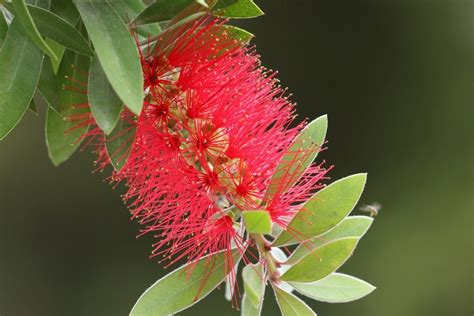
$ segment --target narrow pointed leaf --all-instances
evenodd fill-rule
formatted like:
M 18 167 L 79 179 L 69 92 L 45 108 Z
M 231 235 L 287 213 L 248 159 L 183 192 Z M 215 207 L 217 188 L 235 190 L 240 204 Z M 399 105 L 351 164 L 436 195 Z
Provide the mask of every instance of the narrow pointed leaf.
M 75 123 L 68 120 L 67 117 L 72 115 L 76 115 L 79 113 L 72 108 L 64 110 L 62 113 L 64 117 L 57 113 L 51 108 L 48 109 L 46 120 L 46 140 L 49 156 L 54 165 L 58 166 L 69 158 L 76 151 L 80 144 L 81 136 L 87 131 L 87 127 L 76 128 Z
M 88 109 L 84 106 L 87 102 L 86 90 L 87 84 L 87 77 L 82 76 L 81 73 L 87 73 L 90 59 L 85 56 L 69 50 L 66 50 L 58 72 L 59 90 L 59 112 L 49 108 L 46 120 L 46 127 L 45 131 L 46 137 L 46 142 L 49 156 L 54 165 L 58 166 L 69 158 L 78 148 L 82 139 L 81 136 L 87 132 L 88 126 L 79 126 L 85 121 L 82 119 L 73 119 L 82 114 L 87 113 Z M 77 82 L 83 82 L 83 85 L 78 84 Z M 79 91 L 84 89 L 84 94 Z
M 281 276 L 281 280 L 290 282 L 313 282 L 322 279 L 339 268 L 352 254 L 358 242 L 358 238 L 344 238 L 326 244 L 303 257 L 303 258 L 293 265 Z
M 363 191 L 366 182 L 367 174 L 356 174 L 341 179 L 320 190 L 303 205 L 300 210 L 289 223 L 286 229 L 276 239 L 273 244 L 277 246 L 287 245 L 311 239 L 327 231 L 335 226 L 347 216 L 352 210 L 358 201 Z
M 268 211 L 264 210 L 251 210 L 249 211 L 242 211 L 242 215 L 246 229 L 249 233 L 264 234 L 269 234 L 271 231 L 271 219 Z
M 370 227 L 373 221 L 373 218 L 365 216 L 349 216 L 332 229 L 329 231 L 319 236 L 305 242 L 299 245 L 292 254 L 287 263 L 292 264 L 296 262 L 309 253 L 317 249 L 324 244 L 341 238 L 352 237 L 361 238 L 367 231 Z
M 98 125 L 106 134 L 110 134 L 119 120 L 122 107 L 122 102 L 113 89 L 107 79 L 97 58 L 94 58 L 91 64 L 88 83 L 88 94 L 91 111 Z
M 324 115 L 314 120 L 305 127 L 295 139 L 290 147 L 281 160 L 273 175 L 267 190 L 265 200 L 271 200 L 278 190 L 280 194 L 284 193 L 295 184 L 305 171 L 311 164 L 317 156 L 325 140 L 328 124 L 327 115 Z
M 145 316 L 152 315 L 159 316 L 173 314 L 185 309 L 201 300 L 217 287 L 224 279 L 228 272 L 229 274 L 226 259 L 229 255 L 225 252 L 220 252 L 203 258 L 197 262 L 191 274 L 188 274 L 189 264 L 182 267 L 172 272 L 159 280 L 144 292 L 133 307 L 130 316 Z M 240 251 L 236 249 L 232 251 L 232 256 L 235 263 L 240 259 Z
M 222 17 L 239 19 L 240 18 L 254 18 L 265 14 L 252 0 L 239 0 L 234 2 L 228 6 L 224 7 L 222 5 L 218 5 L 213 13 L 214 14 Z
M 186 24 L 190 25 L 190 23 L 206 15 L 206 12 L 196 12 L 198 13 L 191 14 L 180 20 L 175 23 L 171 24 L 171 22 L 167 25 L 165 30 L 160 34 L 159 39 L 160 40 L 166 38 L 170 35 L 172 31 L 183 25 L 187 25 Z
M 170 20 L 177 14 L 188 6 L 194 3 L 198 3 L 194 0 L 157 0 L 140 13 L 135 19 L 132 24 L 140 25 L 163 21 Z
M 334 303 L 340 303 L 353 301 L 361 298 L 371 293 L 376 288 L 363 280 L 344 274 L 338 273 L 333 273 L 318 281 L 311 283 L 291 283 L 292 286 L 300 293 L 310 298 L 320 301 Z
M 74 52 L 70 50 L 66 50 L 63 56 L 63 58 L 57 74 L 59 97 L 59 107 L 54 109 L 60 113 L 64 110 L 69 110 L 70 107 L 76 105 L 83 105 L 88 103 L 87 96 L 87 82 L 88 78 L 87 75 L 90 65 L 90 57 Z
M 247 294 L 244 294 L 242 298 L 241 315 L 242 316 L 260 316 L 261 314 L 261 306 L 259 307 L 255 307 L 249 298 Z
M 93 44 L 98 58 L 105 73 L 111 85 L 124 104 L 135 114 L 140 114 L 143 103 L 143 77 L 137 48 L 126 26 L 119 15 L 116 12 L 107 1 L 99 2 L 78 0 L 74 2 L 80 13 Z
M 9 28 L 4 42 L 0 50 L 0 90 L 0 140 L 2 140 L 18 123 L 28 108 L 33 96 L 39 79 L 43 57 L 43 53 L 36 46 L 27 35 L 22 32 L 20 21 L 16 18 L 14 18 Z
M 247 42 L 251 41 L 254 36 L 253 34 L 241 28 L 231 25 L 223 25 L 222 28 L 233 38 L 243 43 L 247 43 Z
M 116 171 L 120 171 L 125 164 L 130 154 L 133 142 L 134 142 L 136 129 L 136 124 L 133 122 L 123 119 L 119 120 L 114 129 L 106 138 L 106 149 L 112 165 Z
M 212 7 L 213 11 L 217 11 L 218 10 L 223 9 L 232 5 L 238 2 L 240 0 L 217 0 L 215 4 Z
M 263 301 L 264 296 L 265 284 L 265 277 L 264 270 L 262 264 L 259 263 L 255 265 L 250 264 L 244 267 L 242 272 L 242 276 L 244 284 L 245 293 L 255 307 L 259 308 Z
M 209 6 L 206 1 L 212 2 L 216 0 L 196 0 L 178 12 L 169 22 L 167 26 L 168 28 L 171 27 L 177 23 L 197 13 L 207 14 L 209 10 Z
M 281 289 L 276 286 L 273 286 L 274 292 L 279 306 L 282 314 L 282 316 L 316 316 L 316 312 L 312 311 L 310 307 L 299 298 L 292 294 L 285 291 Z
M 38 88 L 42 96 L 48 103 L 53 109 L 58 110 L 59 108 L 59 94 L 58 81 L 54 71 L 53 67 L 49 58 L 45 58 L 43 62 L 40 78 L 38 85 Z
M 26 5 L 36 25 L 38 30 L 43 36 L 47 37 L 68 48 L 77 52 L 87 55 L 92 56 L 93 53 L 87 41 L 69 22 L 57 15 L 45 9 L 30 5 Z M 54 51 L 50 46 L 50 50 Z
M 54 41 L 46 37 L 46 41 L 51 48 L 55 53 L 58 58 L 57 60 L 50 59 L 54 74 L 57 75 L 58 71 L 60 65 L 65 51 L 65 47 Z
M 48 45 L 43 38 L 39 32 L 37 27 L 34 22 L 32 17 L 24 1 L 25 0 L 12 0 L 12 4 L 14 9 L 16 18 L 20 20 L 24 30 L 35 44 L 48 55 L 53 59 L 57 60 L 57 57 L 52 49 Z

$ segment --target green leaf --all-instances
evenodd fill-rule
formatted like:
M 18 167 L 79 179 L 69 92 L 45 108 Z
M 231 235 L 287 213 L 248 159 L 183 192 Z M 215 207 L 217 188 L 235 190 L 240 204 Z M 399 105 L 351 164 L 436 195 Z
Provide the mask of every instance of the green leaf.
M 94 58 L 91 64 L 89 75 L 88 86 L 89 102 L 91 110 L 97 124 L 106 134 L 110 134 L 119 120 L 122 107 L 122 102 L 116 94 L 107 79 L 97 58 Z
M 3 14 L 0 9 L 0 47 L 2 46 L 3 42 L 5 39 L 8 29 L 8 25 Z
M 77 0 L 75 3 L 80 13 L 93 44 L 95 48 L 96 54 L 109 81 L 114 90 L 126 106 L 135 114 L 140 114 L 143 103 L 143 77 L 137 48 L 126 26 L 118 15 L 108 2 L 98 2 Z
M 347 275 L 338 273 L 334 273 L 316 282 L 310 283 L 296 283 L 292 282 L 291 285 L 300 293 L 310 298 L 320 301 L 334 303 L 340 303 L 353 301 L 361 298 L 371 293 L 376 288 L 363 280 Z
M 252 303 L 247 295 L 248 294 L 244 294 L 242 298 L 241 309 L 241 316 L 260 316 L 261 314 L 261 306 L 259 307 L 255 307 Z
M 38 30 L 41 34 L 70 49 L 83 54 L 91 56 L 94 55 L 86 39 L 70 24 L 66 20 L 55 14 L 47 10 L 31 5 L 26 5 L 36 25 Z M 54 49 L 50 48 L 54 54 Z
M 263 234 L 269 234 L 271 231 L 271 218 L 267 210 L 249 210 L 241 212 L 243 217 L 246 230 L 250 233 Z
M 233 3 L 228 6 L 224 7 L 218 4 L 212 14 L 223 17 L 239 19 L 242 18 L 252 18 L 264 15 L 264 12 L 251 0 L 239 0 Z
M 230 271 L 226 260 L 229 256 L 226 251 L 204 257 L 196 263 L 190 263 L 172 272 L 159 280 L 144 292 L 133 307 L 130 316 L 152 315 L 156 316 L 167 315 L 179 312 L 196 303 L 205 297 L 219 285 Z M 239 260 L 241 255 L 239 249 L 233 249 L 232 254 L 235 263 Z M 189 273 L 190 265 L 195 265 L 190 276 Z
M 133 142 L 134 142 L 136 129 L 136 124 L 126 119 L 121 119 L 116 125 L 114 129 L 106 138 L 106 149 L 112 165 L 116 171 L 120 171 L 125 164 L 130 154 Z
M 206 12 L 198 12 L 189 15 L 179 20 L 174 23 L 168 23 L 165 30 L 158 36 L 155 38 L 158 40 L 162 40 L 166 38 L 170 35 L 172 31 L 173 31 L 179 27 L 187 24 L 190 25 L 194 21 L 206 15 Z M 159 43 L 155 43 L 156 46 Z
M 242 276 L 244 284 L 245 293 L 252 303 L 256 308 L 260 308 L 262 304 L 264 296 L 265 284 L 265 277 L 264 270 L 262 264 L 259 263 L 255 265 L 250 264 L 244 267 L 242 272 Z
M 279 236 L 277 235 L 280 235 L 284 229 L 279 225 L 275 223 L 273 223 L 272 226 L 272 230 L 270 234 L 271 236 L 275 238 Z
M 82 135 L 87 131 L 87 127 L 83 127 L 77 128 L 77 122 L 68 120 L 68 116 L 76 115 L 80 113 L 72 107 L 63 111 L 64 117 L 57 113 L 51 108 L 48 109 L 46 120 L 46 127 L 45 131 L 46 141 L 49 156 L 54 165 L 58 166 L 69 158 L 76 151 L 80 144 Z
M 336 225 L 350 213 L 358 201 L 363 191 L 366 182 L 367 174 L 356 174 L 339 180 L 320 190 L 303 205 L 300 210 L 289 223 L 285 231 L 280 234 L 273 243 L 274 246 L 288 245 L 307 240 L 317 236 L 327 231 Z
M 213 2 L 216 2 L 212 9 L 215 11 L 228 7 L 234 4 L 240 0 L 218 0 Z
M 273 286 L 276 298 L 282 314 L 282 316 L 316 316 L 316 313 L 310 309 L 311 308 L 305 304 L 301 299 L 292 294 L 285 291 L 281 289 L 276 286 Z
M 117 12 L 121 16 L 124 23 L 127 23 L 134 20 L 138 14 L 142 12 L 146 7 L 144 3 L 140 0 L 125 0 L 123 1 L 111 1 L 110 4 Z M 150 24 L 148 25 L 144 25 L 137 28 L 139 34 L 145 37 L 157 35 L 161 30 L 160 26 L 157 24 Z
M 367 231 L 370 227 L 373 221 L 373 218 L 365 216 L 349 216 L 332 229 L 321 235 L 299 245 L 294 251 L 286 263 L 293 264 L 312 251 L 318 248 L 324 244 L 337 239 L 349 237 L 356 237 L 360 239 Z
M 56 14 L 58 15 L 70 23 L 71 25 L 76 26 L 80 18 L 79 13 L 71 0 L 51 0 L 51 11 Z
M 28 108 L 36 88 L 39 79 L 43 57 L 43 54 L 30 39 L 29 37 L 23 34 L 20 21 L 16 18 L 14 18 L 8 30 L 7 35 L 0 51 L 0 140 L 4 139 L 9 132 L 16 126 Z
M 55 53 L 58 58 L 59 59 L 55 60 L 50 59 L 52 66 L 54 74 L 57 74 L 60 65 L 65 51 L 65 47 L 52 40 L 46 37 L 46 41 L 51 48 Z
M 20 20 L 23 27 L 26 32 L 33 42 L 42 50 L 53 59 L 57 60 L 57 57 L 52 50 L 41 36 L 25 3 L 23 0 L 12 0 L 13 7 L 15 12 L 15 16 Z
M 59 96 L 58 81 L 56 76 L 54 73 L 53 67 L 49 58 L 45 58 L 43 62 L 40 78 L 38 85 L 38 88 L 42 96 L 48 103 L 52 108 L 58 110 L 59 108 Z
M 176 13 L 177 14 L 188 6 L 194 3 L 199 3 L 194 0 L 158 0 L 149 6 L 138 15 L 132 23 L 133 24 L 140 25 L 169 20 L 175 17 Z
M 210 8 L 207 2 L 208 2 L 212 3 L 211 4 L 217 0 L 195 0 L 194 2 L 184 8 L 180 11 L 169 21 L 167 25 L 167 29 L 187 18 L 198 13 L 205 15 L 209 12 Z
M 80 105 L 87 104 L 87 96 L 85 92 L 87 85 L 87 78 L 80 74 L 87 73 L 89 68 L 90 58 L 72 51 L 66 50 L 58 72 L 59 92 L 59 104 L 58 111 L 49 108 L 46 120 L 46 142 L 49 156 L 54 165 L 57 166 L 67 160 L 78 148 L 82 140 L 81 136 L 87 132 L 88 126 L 79 126 L 85 120 L 72 120 L 72 118 L 88 112 L 87 108 Z M 78 82 L 84 82 L 80 85 Z
M 88 78 L 87 75 L 90 65 L 90 58 L 84 55 L 74 52 L 70 50 L 66 50 L 59 68 L 57 76 L 59 93 L 59 104 L 58 108 L 53 108 L 60 113 L 64 110 L 68 110 L 72 106 L 88 103 L 87 96 L 87 82 Z
M 223 25 L 222 28 L 233 38 L 243 43 L 246 43 L 251 41 L 254 36 L 253 34 L 245 30 L 235 26 L 229 25 Z
M 324 142 L 328 124 L 327 115 L 324 115 L 314 120 L 303 129 L 293 142 L 291 146 L 282 158 L 273 175 L 269 184 L 264 200 L 271 200 L 277 192 L 283 194 L 296 183 L 317 156 Z
M 357 238 L 342 238 L 326 244 L 305 256 L 295 264 L 290 267 L 280 278 L 282 281 L 303 282 L 313 282 L 321 279 L 338 269 L 352 254 L 356 246 L 359 239 Z

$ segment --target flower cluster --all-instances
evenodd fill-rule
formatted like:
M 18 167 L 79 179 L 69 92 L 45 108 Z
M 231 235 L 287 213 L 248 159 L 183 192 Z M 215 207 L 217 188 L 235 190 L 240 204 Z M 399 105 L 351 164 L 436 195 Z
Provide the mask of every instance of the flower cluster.
M 138 117 L 125 110 L 121 119 L 135 130 L 129 155 L 122 168 L 113 174 L 112 180 L 125 183 L 128 190 L 123 197 L 130 207 L 133 216 L 143 225 L 142 234 L 151 233 L 157 237 L 152 256 L 162 256 L 172 264 L 182 259 L 194 262 L 206 254 L 237 247 L 243 253 L 247 246 L 239 215 L 247 210 L 266 209 L 274 223 L 285 226 L 303 202 L 312 194 L 327 171 L 319 166 L 313 166 L 302 172 L 286 172 L 274 181 L 276 187 L 270 199 L 266 192 L 276 168 L 305 123 L 294 126 L 294 108 L 272 72 L 262 67 L 254 49 L 235 39 L 226 32 L 223 20 L 204 18 L 190 24 L 179 27 L 161 37 L 155 44 L 139 50 L 143 69 L 146 95 L 142 112 Z M 110 163 L 110 158 L 124 153 L 120 148 L 108 156 L 103 143 L 98 165 L 103 168 Z M 230 255 L 228 267 L 234 267 Z M 296 165 L 298 161 L 289 162 Z

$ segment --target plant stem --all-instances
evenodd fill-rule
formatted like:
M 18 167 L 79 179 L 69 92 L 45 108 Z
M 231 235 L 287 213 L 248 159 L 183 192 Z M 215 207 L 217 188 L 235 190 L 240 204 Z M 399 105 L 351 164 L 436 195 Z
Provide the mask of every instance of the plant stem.
M 269 277 L 270 281 L 276 280 L 279 276 L 278 268 L 280 264 L 273 256 L 271 253 L 271 248 L 269 245 L 267 240 L 260 234 L 251 234 L 250 238 L 251 237 L 255 242 L 261 258 L 263 258 L 266 264 Z

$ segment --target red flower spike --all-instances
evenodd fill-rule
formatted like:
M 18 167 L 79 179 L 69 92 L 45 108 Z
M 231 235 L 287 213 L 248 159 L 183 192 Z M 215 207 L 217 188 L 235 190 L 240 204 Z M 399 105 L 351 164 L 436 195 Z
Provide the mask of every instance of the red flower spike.
M 140 234 L 152 233 L 158 240 L 153 246 L 152 256 L 161 256 L 171 265 L 183 259 L 192 262 L 189 274 L 198 260 L 207 254 L 224 250 L 228 251 L 227 270 L 234 271 L 231 249 L 236 248 L 244 254 L 249 243 L 245 238 L 238 214 L 239 210 L 267 209 L 276 224 L 285 226 L 304 201 L 318 189 L 328 170 L 316 165 L 307 169 L 296 183 L 290 188 L 291 175 L 284 175 L 278 185 L 278 192 L 271 201 L 262 201 L 276 167 L 305 123 L 290 127 L 295 117 L 294 106 L 285 95 L 286 91 L 278 86 L 275 73 L 261 67 L 255 50 L 228 36 L 222 29 L 223 21 L 207 17 L 167 32 L 151 50 L 152 44 L 139 52 L 144 75 L 146 97 L 141 115 L 135 118 L 136 135 L 127 161 L 120 171 L 113 174 L 113 181 L 123 183 L 129 188 L 122 198 L 128 203 L 132 215 L 143 227 Z M 103 144 L 105 137 L 98 137 L 95 129 L 92 135 L 99 141 L 99 167 L 104 168 L 109 162 Z M 125 114 L 121 120 L 128 119 L 130 114 Z

